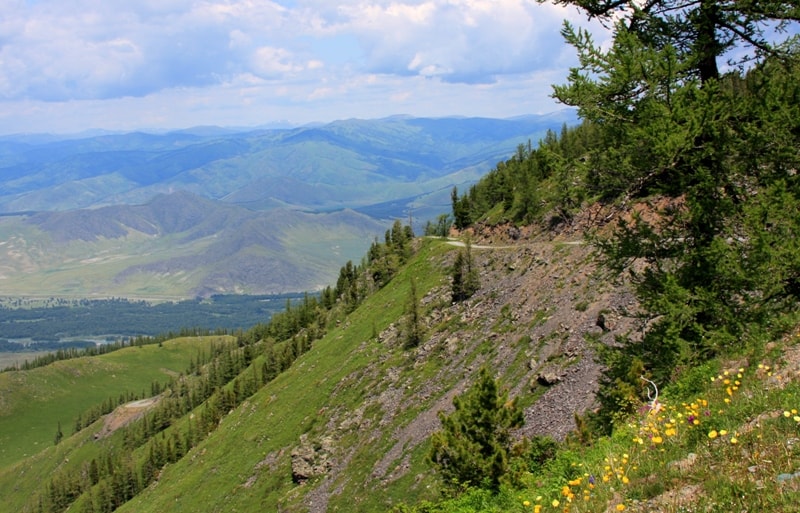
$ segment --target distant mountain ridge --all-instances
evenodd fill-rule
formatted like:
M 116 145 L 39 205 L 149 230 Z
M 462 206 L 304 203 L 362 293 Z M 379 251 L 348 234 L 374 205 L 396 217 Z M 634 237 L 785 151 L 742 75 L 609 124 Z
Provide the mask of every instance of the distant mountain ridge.
M 571 110 L 544 115 L 504 119 L 474 118 L 425 118 L 395 117 L 376 120 L 347 120 L 290 129 L 231 130 L 214 127 L 202 127 L 159 134 L 140 133 L 108 134 L 76 139 L 51 136 L 0 136 L 0 212 L 79 209 L 121 204 L 142 204 L 158 194 L 186 190 L 200 196 L 263 210 L 284 207 L 313 211 L 328 211 L 346 208 L 364 208 L 402 198 L 411 198 L 395 215 L 402 215 L 402 209 L 412 207 L 420 213 L 434 216 L 442 210 L 441 196 L 429 196 L 435 191 L 477 180 L 497 162 L 510 156 L 518 144 L 543 137 L 547 129 L 557 129 L 564 123 L 573 124 L 577 118 Z

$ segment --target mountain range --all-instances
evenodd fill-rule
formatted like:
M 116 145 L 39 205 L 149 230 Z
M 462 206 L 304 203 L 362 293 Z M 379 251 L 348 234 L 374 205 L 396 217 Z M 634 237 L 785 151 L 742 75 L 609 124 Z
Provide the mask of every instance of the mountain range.
M 551 114 L 510 119 L 393 117 L 379 120 L 348 120 L 289 129 L 234 130 L 207 126 L 159 134 L 138 133 L 106 134 L 80 138 L 46 135 L 15 135 L 0 139 L 0 294 L 151 297 L 188 297 L 222 293 L 276 293 L 319 289 L 332 283 L 343 261 L 359 259 L 376 237 L 380 237 L 393 220 L 411 218 L 419 231 L 423 222 L 449 211 L 452 186 L 467 187 L 498 162 L 511 156 L 517 147 L 575 120 L 571 110 Z

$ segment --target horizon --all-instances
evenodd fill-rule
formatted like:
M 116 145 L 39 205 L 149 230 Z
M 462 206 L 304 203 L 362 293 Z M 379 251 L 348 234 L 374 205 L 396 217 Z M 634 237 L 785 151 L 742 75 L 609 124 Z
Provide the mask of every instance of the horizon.
M 178 132 L 185 132 L 198 131 L 204 129 L 215 129 L 237 133 L 245 133 L 250 131 L 269 130 L 292 130 L 300 128 L 323 126 L 341 122 L 354 121 L 381 121 L 395 119 L 486 119 L 505 121 L 511 121 L 528 118 L 549 116 L 571 111 L 577 115 L 577 108 L 564 106 L 547 112 L 522 114 L 504 117 L 457 115 L 435 116 L 418 116 L 406 114 L 393 114 L 385 116 L 370 118 L 355 117 L 335 119 L 328 121 L 311 121 L 306 123 L 294 124 L 284 120 L 269 121 L 259 125 L 244 126 L 207 124 L 158 128 L 143 127 L 130 130 L 115 130 L 98 127 L 91 127 L 75 132 L 54 132 L 50 131 L 36 132 L 22 132 L 0 133 L 0 139 L 7 139 L 23 137 L 48 136 L 66 139 L 78 139 L 96 137 L 101 137 L 105 135 L 124 135 L 138 133 L 153 135 L 160 135 Z

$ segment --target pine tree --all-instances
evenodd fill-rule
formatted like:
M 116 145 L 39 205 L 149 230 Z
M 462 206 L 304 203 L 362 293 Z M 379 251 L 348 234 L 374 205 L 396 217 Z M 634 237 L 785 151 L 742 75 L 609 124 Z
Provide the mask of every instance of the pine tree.
M 453 302 L 460 302 L 469 298 L 480 289 L 480 279 L 477 270 L 474 266 L 471 250 L 471 242 L 467 240 L 464 251 L 459 250 L 455 258 L 451 271 L 452 284 L 451 285 L 451 297 Z
M 453 399 L 455 411 L 449 415 L 439 414 L 443 429 L 432 435 L 432 448 L 428 458 L 437 466 L 445 484 L 457 486 L 479 486 L 497 490 L 501 480 L 508 470 L 509 453 L 511 446 L 511 430 L 523 425 L 524 417 L 515 400 L 509 401 L 505 391 L 501 391 L 486 367 L 480 370 L 478 379 L 469 390 Z
M 419 300 L 417 294 L 416 282 L 412 277 L 410 284 L 409 296 L 406 304 L 405 315 L 404 344 L 405 348 L 413 348 L 419 346 L 423 338 L 423 330 L 419 305 Z

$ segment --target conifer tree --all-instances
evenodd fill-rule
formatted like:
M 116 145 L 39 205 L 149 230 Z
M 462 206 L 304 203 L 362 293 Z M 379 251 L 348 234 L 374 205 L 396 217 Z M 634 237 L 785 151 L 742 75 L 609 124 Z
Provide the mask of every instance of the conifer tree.
M 705 0 L 655 0 L 644 4 L 613 0 L 563 0 L 583 8 L 591 17 L 623 19 L 616 24 L 612 46 L 603 49 L 594 43 L 589 33 L 566 24 L 562 33 L 578 53 L 580 65 L 571 70 L 567 84 L 554 87 L 554 96 L 564 103 L 578 107 L 580 116 L 598 130 L 601 142 L 587 157 L 586 183 L 590 193 L 606 201 L 627 201 L 656 194 L 672 198 L 668 209 L 621 222 L 611 238 L 599 242 L 605 264 L 613 270 L 630 273 L 646 319 L 650 320 L 643 338 L 620 345 L 609 356 L 607 379 L 600 397 L 611 405 L 627 401 L 631 390 L 641 390 L 641 370 L 658 383 L 668 383 L 679 364 L 691 365 L 737 346 L 767 314 L 787 311 L 787 305 L 800 297 L 798 260 L 790 255 L 800 227 L 800 182 L 795 171 L 800 165 L 798 111 L 800 55 L 796 41 L 768 42 L 763 32 L 767 24 L 800 20 L 800 8 L 796 2 L 744 2 Z M 721 75 L 717 62 L 733 46 L 753 48 L 758 58 L 746 75 L 739 69 Z
M 421 315 L 419 305 L 419 300 L 417 294 L 416 282 L 412 277 L 410 284 L 409 296 L 406 304 L 405 317 L 404 344 L 406 348 L 411 348 L 416 347 L 422 342 L 423 336 L 423 328 L 421 322 Z
M 432 447 L 429 457 L 436 464 L 445 483 L 449 485 L 481 486 L 497 490 L 503 476 L 508 470 L 509 451 L 511 447 L 511 430 L 523 425 L 524 417 L 515 400 L 508 401 L 507 391 L 501 391 L 487 368 L 483 367 L 480 371 L 478 379 L 466 392 L 454 398 L 453 403 L 455 411 L 449 415 L 439 413 L 443 429 L 433 434 Z
M 475 269 L 471 251 L 471 244 L 468 238 L 465 244 L 465 249 L 457 252 L 451 271 L 452 284 L 451 285 L 451 297 L 453 302 L 460 302 L 466 300 L 479 290 L 480 286 L 480 279 L 476 268 Z
M 64 435 L 63 434 L 61 427 L 60 421 L 59 420 L 57 427 L 57 431 L 54 438 L 54 444 L 57 445 L 62 441 Z

